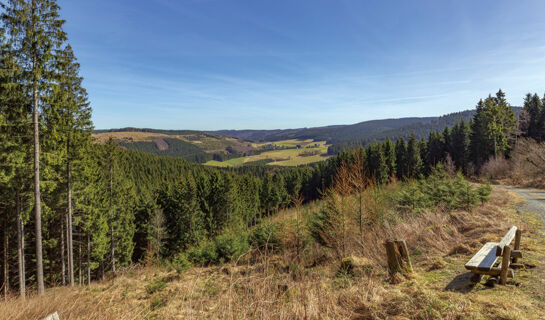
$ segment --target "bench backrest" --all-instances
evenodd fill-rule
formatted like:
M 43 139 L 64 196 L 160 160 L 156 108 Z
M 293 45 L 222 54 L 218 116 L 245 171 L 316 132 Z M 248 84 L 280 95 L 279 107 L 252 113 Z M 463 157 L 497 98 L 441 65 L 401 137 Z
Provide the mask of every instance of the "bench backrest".
M 496 254 L 496 256 L 502 256 L 504 247 L 510 244 L 515 237 L 517 229 L 517 227 L 513 225 L 502 239 L 497 245 Z

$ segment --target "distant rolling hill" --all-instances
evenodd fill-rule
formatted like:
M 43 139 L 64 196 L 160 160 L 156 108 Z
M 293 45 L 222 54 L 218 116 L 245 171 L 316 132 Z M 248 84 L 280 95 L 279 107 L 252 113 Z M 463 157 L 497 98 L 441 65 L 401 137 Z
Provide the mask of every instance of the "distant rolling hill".
M 97 130 L 92 134 L 98 143 L 103 143 L 110 137 L 117 141 L 121 147 L 149 153 L 168 156 L 181 157 L 193 162 L 203 163 L 212 160 L 221 161 L 257 152 L 257 149 L 251 143 L 238 139 L 200 131 L 180 130 L 164 130 L 129 128 L 123 128 L 121 129 Z
M 443 130 L 445 126 L 452 126 L 462 119 L 469 121 L 473 116 L 476 110 L 467 110 L 436 117 L 417 117 L 366 121 L 350 125 L 337 125 L 309 128 L 266 130 L 221 130 L 208 132 L 189 130 L 167 130 L 130 128 L 103 130 L 96 130 L 93 135 L 99 142 L 103 142 L 111 136 L 124 148 L 162 155 L 181 157 L 193 162 L 206 163 L 213 163 L 221 166 L 221 162 L 229 160 L 233 163 L 247 163 L 249 159 L 258 159 L 263 162 L 263 157 L 256 157 L 259 153 L 275 151 L 280 142 L 288 140 L 303 141 L 311 139 L 328 147 L 328 155 L 336 154 L 343 149 L 352 148 L 374 142 L 389 139 L 407 138 L 414 132 L 418 138 L 427 136 L 433 130 Z M 294 158 L 284 163 L 307 163 L 309 162 Z M 520 112 L 521 107 L 514 107 L 516 113 Z M 317 162 L 327 157 L 316 157 Z M 269 141 L 274 144 L 264 144 Z
M 442 130 L 446 125 L 451 126 L 461 119 L 469 120 L 474 114 L 475 110 L 469 110 L 438 117 L 417 117 L 394 119 L 374 120 L 362 122 L 350 125 L 341 125 L 322 127 L 278 130 L 226 130 L 214 131 L 213 133 L 235 138 L 240 138 L 258 141 L 273 141 L 289 139 L 306 139 L 323 140 L 333 146 L 341 144 L 359 142 L 363 144 L 370 142 L 383 140 L 387 138 L 396 139 L 401 136 L 405 137 L 414 132 L 419 136 L 427 135 L 431 130 Z

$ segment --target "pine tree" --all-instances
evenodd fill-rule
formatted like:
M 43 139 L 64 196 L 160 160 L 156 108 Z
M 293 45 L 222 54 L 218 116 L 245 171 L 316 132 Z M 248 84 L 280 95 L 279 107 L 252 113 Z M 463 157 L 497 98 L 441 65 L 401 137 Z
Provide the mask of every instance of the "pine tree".
M 430 170 L 431 170 L 431 166 L 428 165 L 426 161 L 428 152 L 428 142 L 422 137 L 419 142 L 418 146 L 420 153 L 421 165 L 421 169 L 420 173 L 423 174 L 429 174 Z
M 9 257 L 7 250 L 9 243 L 8 238 L 9 230 L 15 229 L 7 225 L 17 224 L 17 245 L 19 294 L 24 300 L 26 289 L 24 242 L 24 225 L 28 218 L 27 213 L 24 209 L 24 199 L 28 197 L 28 189 L 30 182 L 26 177 L 31 175 L 30 159 L 32 155 L 27 151 L 31 149 L 31 110 L 29 100 L 25 93 L 22 83 L 23 78 L 22 69 L 19 65 L 11 44 L 2 37 L 2 43 L 0 61 L 0 187 L 4 191 L 0 191 L 6 198 L 11 200 L 4 204 L 4 247 L 5 259 Z M 5 260 L 5 279 L 4 289 L 6 294 L 9 287 L 9 282 L 7 269 L 8 265 Z
M 407 147 L 407 167 L 408 177 L 415 178 L 419 176 L 421 172 L 422 166 L 422 160 L 421 158 L 419 144 L 414 133 L 412 133 L 409 139 Z
M 450 126 L 445 126 L 445 127 L 442 133 L 443 148 L 442 161 L 444 161 L 447 155 L 451 153 L 452 147 L 451 131 L 449 127 Z
M 461 121 L 455 124 L 452 130 L 451 135 L 451 148 L 450 155 L 457 169 L 460 169 L 464 172 L 466 172 L 469 159 L 470 131 L 469 124 L 462 119 Z
M 476 112 L 473 118 L 471 123 L 470 138 L 470 159 L 476 167 L 480 167 L 486 161 L 487 161 L 491 154 L 493 154 L 493 148 L 490 139 L 489 135 L 487 133 L 487 120 L 485 116 L 484 106 L 484 102 L 481 98 L 476 107 Z
M 542 108 L 541 110 L 541 114 L 538 126 L 538 134 L 537 132 L 538 140 L 541 141 L 545 141 L 545 93 L 541 101 Z
M 367 147 L 366 156 L 366 163 L 368 167 L 369 175 L 379 184 L 385 183 L 388 179 L 388 168 L 384 154 L 383 150 L 380 144 L 374 144 Z
M 389 139 L 387 139 L 382 146 L 385 159 L 388 170 L 387 172 L 389 177 L 392 177 L 396 175 L 396 155 L 395 144 Z
M 426 163 L 428 167 L 434 167 L 438 163 L 442 162 L 444 159 L 445 143 L 442 135 L 435 131 L 429 133 L 427 147 L 426 159 Z
M 63 169 L 59 168 L 59 172 L 64 172 L 62 179 L 65 183 L 66 197 L 66 231 L 67 248 L 68 256 L 68 276 L 70 285 L 74 286 L 73 231 L 73 207 L 72 190 L 74 170 L 78 174 L 83 168 L 79 165 L 87 146 L 90 142 L 92 126 L 91 119 L 91 111 L 85 90 L 82 86 L 82 79 L 79 75 L 79 66 L 69 44 L 61 51 L 57 52 L 55 59 L 55 74 L 56 82 L 52 86 L 52 92 L 43 110 L 44 118 L 51 121 L 46 121 L 44 130 L 50 144 L 55 144 L 56 153 L 62 155 L 60 164 Z
M 92 274 L 99 266 L 104 266 L 103 262 L 108 252 L 109 236 L 107 208 L 104 195 L 106 187 L 104 179 L 103 170 L 101 166 L 103 146 L 99 145 L 88 145 L 83 157 L 79 163 L 82 169 L 79 173 L 78 178 L 74 182 L 74 189 L 78 190 L 78 196 L 74 198 L 75 206 L 81 211 L 80 220 L 80 226 L 85 237 L 85 241 L 87 246 L 86 258 L 87 282 L 90 283 Z
M 490 156 L 496 157 L 501 154 L 506 154 L 510 149 L 510 140 L 514 131 L 516 122 L 514 111 L 507 102 L 504 94 L 500 89 L 495 97 L 490 96 L 483 101 L 480 101 L 477 107 L 477 111 L 474 117 L 471 140 L 471 146 L 472 158 L 479 168 Z
M 133 201 L 134 197 L 133 193 L 133 189 L 130 182 L 122 172 L 119 163 L 120 153 L 120 149 L 114 140 L 110 138 L 104 147 L 102 165 L 103 186 L 106 186 L 103 194 L 107 208 L 108 224 L 110 236 L 110 264 L 112 272 L 116 273 L 116 266 L 126 264 L 132 256 L 134 245 L 132 241 L 135 230 L 134 221 Z M 197 199 L 196 191 L 191 195 Z
M 523 110 L 526 114 L 528 116 L 528 120 L 525 126 L 525 136 L 538 140 L 541 138 L 542 124 L 542 117 L 544 110 L 543 106 L 542 101 L 537 94 L 533 94 L 528 93 L 524 100 Z
M 61 25 L 65 22 L 59 18 L 59 7 L 54 0 L 9 0 L 2 4 L 3 11 L 2 20 L 4 28 L 8 37 L 7 41 L 11 44 L 17 54 L 16 58 L 24 69 L 23 75 L 25 76 L 22 82 L 28 92 L 32 92 L 32 102 L 33 110 L 32 115 L 34 143 L 34 196 L 35 200 L 34 209 L 35 217 L 36 277 L 38 293 L 43 294 L 45 290 L 44 283 L 42 245 L 42 228 L 40 180 L 40 139 L 39 110 L 44 95 L 50 82 L 50 64 L 55 50 L 67 39 Z
M 396 142 L 395 148 L 396 154 L 396 172 L 397 176 L 399 179 L 403 179 L 407 177 L 408 172 L 407 163 L 407 145 L 404 139 L 403 138 L 399 138 Z

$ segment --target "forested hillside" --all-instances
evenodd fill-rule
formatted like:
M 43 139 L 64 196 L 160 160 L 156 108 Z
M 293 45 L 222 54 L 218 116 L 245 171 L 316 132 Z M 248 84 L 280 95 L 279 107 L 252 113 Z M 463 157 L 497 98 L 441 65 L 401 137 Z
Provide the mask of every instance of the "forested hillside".
M 351 125 L 340 125 L 324 127 L 278 130 L 228 130 L 216 131 L 216 133 L 232 137 L 263 141 L 272 141 L 288 139 L 306 139 L 325 140 L 329 144 L 337 144 L 348 141 L 352 142 L 356 141 L 369 142 L 382 140 L 389 138 L 394 140 L 402 136 L 406 138 L 413 132 L 419 137 L 427 135 L 431 130 L 441 130 L 447 125 L 451 126 L 462 119 L 468 121 L 474 114 L 475 110 L 469 110 L 436 117 L 414 118 L 408 118 L 377 120 L 367 121 Z
M 192 162 L 203 163 L 212 160 L 221 161 L 253 154 L 260 152 L 259 148 L 246 141 L 227 137 L 201 131 L 181 130 L 162 130 L 130 128 L 125 128 L 121 129 L 97 130 L 92 134 L 98 143 L 105 143 L 111 136 L 121 146 L 125 148 L 153 154 L 183 158 Z

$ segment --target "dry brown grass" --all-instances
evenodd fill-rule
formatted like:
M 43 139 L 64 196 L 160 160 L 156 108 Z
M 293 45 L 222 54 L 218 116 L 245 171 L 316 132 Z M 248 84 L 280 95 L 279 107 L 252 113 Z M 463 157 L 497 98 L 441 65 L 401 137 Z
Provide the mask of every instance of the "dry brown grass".
M 497 188 L 492 194 L 490 201 L 471 212 L 431 212 L 405 217 L 404 220 L 366 228 L 363 237 L 357 232 L 350 236 L 348 254 L 363 257 L 371 263 L 355 277 L 336 277 L 337 260 L 317 259 L 329 255 L 315 245 L 305 249 L 306 258 L 298 262 L 294 253 L 298 239 L 293 219 L 299 219 L 304 210 L 287 215 L 279 221 L 285 226 L 284 251 L 279 254 L 252 252 L 239 264 L 191 269 L 182 276 L 166 269 L 140 267 L 122 271 L 115 280 L 93 284 L 89 287 L 49 289 L 44 297 L 32 297 L 25 302 L 15 299 L 0 303 L 0 314 L 7 319 L 38 319 L 54 311 L 58 311 L 62 319 L 487 319 L 544 319 L 544 304 L 539 302 L 539 282 L 532 287 L 531 282 L 542 281 L 543 267 L 520 271 L 519 288 L 512 284 L 487 290 L 481 285 L 469 290 L 445 290 L 451 281 L 464 273 L 463 265 L 469 257 L 467 250 L 474 252 L 486 241 L 498 240 L 510 224 L 516 224 L 526 230 L 522 248 L 528 255 L 525 259 L 545 262 L 543 238 L 535 221 L 525 224 L 511 208 L 515 198 L 505 190 Z M 404 280 L 397 284 L 391 284 L 384 268 L 383 248 L 382 243 L 386 237 L 404 238 L 408 241 L 416 273 L 412 279 Z M 166 287 L 150 293 L 148 286 L 158 281 L 165 281 Z

